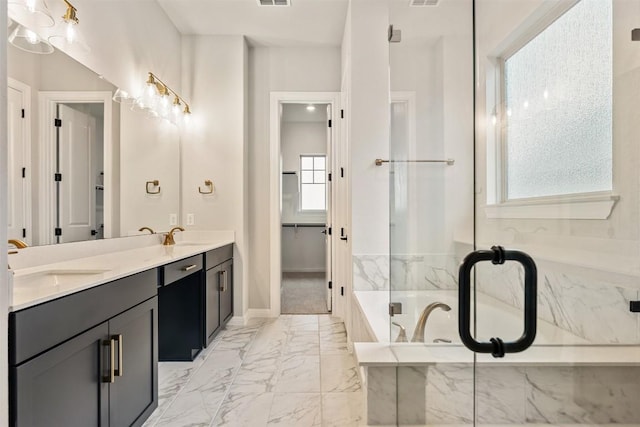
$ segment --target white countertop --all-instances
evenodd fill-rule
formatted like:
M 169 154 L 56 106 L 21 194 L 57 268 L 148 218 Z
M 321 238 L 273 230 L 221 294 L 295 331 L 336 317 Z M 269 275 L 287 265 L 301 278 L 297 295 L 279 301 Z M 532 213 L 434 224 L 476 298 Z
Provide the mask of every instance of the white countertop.
M 11 303 L 9 311 L 16 311 L 131 275 L 230 244 L 234 242 L 233 233 L 206 236 L 201 235 L 194 239 L 185 236 L 183 241 L 177 241 L 177 245 L 165 246 L 157 243 L 149 246 L 121 249 L 116 251 L 89 256 L 70 259 L 13 270 Z M 50 246 L 51 251 L 65 250 L 61 246 Z

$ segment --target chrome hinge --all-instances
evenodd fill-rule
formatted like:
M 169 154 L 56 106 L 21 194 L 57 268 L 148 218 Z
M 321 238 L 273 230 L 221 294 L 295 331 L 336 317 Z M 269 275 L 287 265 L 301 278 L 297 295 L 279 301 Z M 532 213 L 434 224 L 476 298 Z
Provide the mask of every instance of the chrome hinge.
M 402 303 L 396 302 L 393 302 L 389 303 L 389 316 L 393 316 L 397 314 L 402 314 Z

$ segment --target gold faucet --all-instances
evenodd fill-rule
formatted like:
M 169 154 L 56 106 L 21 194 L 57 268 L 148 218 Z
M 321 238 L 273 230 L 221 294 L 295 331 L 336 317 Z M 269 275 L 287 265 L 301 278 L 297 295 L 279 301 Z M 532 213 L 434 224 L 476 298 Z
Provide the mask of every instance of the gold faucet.
M 143 227 L 142 227 L 137 231 L 141 232 L 146 230 L 150 232 L 151 234 L 155 234 L 155 231 L 149 227 L 145 226 Z
M 15 248 L 19 249 L 23 249 L 28 247 L 28 246 L 25 242 L 18 239 L 9 239 L 8 242 L 8 244 L 15 246 Z
M 174 232 L 178 230 L 181 231 L 185 231 L 184 227 L 178 226 L 173 228 L 165 235 L 165 238 L 163 242 L 163 245 L 175 245 L 174 235 L 173 237 Z

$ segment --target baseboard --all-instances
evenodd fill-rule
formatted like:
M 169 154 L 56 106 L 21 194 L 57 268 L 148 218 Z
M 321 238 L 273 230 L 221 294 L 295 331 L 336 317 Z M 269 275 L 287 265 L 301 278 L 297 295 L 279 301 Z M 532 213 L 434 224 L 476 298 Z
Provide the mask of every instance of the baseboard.
M 282 271 L 283 275 L 285 273 L 325 273 L 327 269 L 323 268 L 297 268 L 293 269 L 283 269 Z
M 271 311 L 271 309 L 248 309 L 247 312 L 244 317 L 246 323 L 247 322 L 253 318 L 265 318 L 276 317 L 279 315 L 277 314 L 274 315 Z

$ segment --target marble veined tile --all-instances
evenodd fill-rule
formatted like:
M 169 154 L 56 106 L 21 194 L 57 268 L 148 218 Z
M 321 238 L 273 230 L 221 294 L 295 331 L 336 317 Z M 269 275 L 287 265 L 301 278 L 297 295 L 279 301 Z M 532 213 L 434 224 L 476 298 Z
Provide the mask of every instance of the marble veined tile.
M 285 346 L 284 354 L 289 355 L 295 354 L 304 355 L 318 355 L 320 351 L 319 346 L 319 337 L 317 332 L 309 332 L 304 331 L 300 332 L 290 332 L 289 338 Z
M 367 422 L 372 425 L 382 425 L 395 424 L 397 420 L 397 372 L 395 367 L 367 367 L 367 384 L 365 397 L 366 401 L 365 409 Z
M 640 368 L 634 367 L 528 367 L 526 371 L 527 402 L 526 413 L 527 422 L 534 422 L 550 424 L 572 423 L 597 425 L 610 423 L 611 424 L 636 423 L 640 420 L 640 407 L 637 400 L 640 395 Z
M 177 425 L 190 426 L 208 426 L 214 418 L 231 384 L 234 375 L 237 368 L 229 368 L 220 370 L 208 371 L 202 368 L 192 377 L 183 390 L 176 397 L 164 413 L 156 426 L 173 426 Z
M 359 391 L 361 387 L 359 379 L 358 370 L 355 360 L 352 354 L 339 354 L 335 355 L 321 355 L 321 388 L 322 392 L 346 392 Z
M 268 426 L 295 427 L 305 426 L 312 427 L 321 426 L 321 393 L 275 393 L 269 416 Z
M 318 315 L 318 319 L 320 328 L 324 326 L 326 326 L 334 324 L 343 324 L 343 322 L 341 318 L 327 314 L 328 315 Z
M 276 350 L 270 353 L 256 354 L 251 354 L 247 355 L 238 371 L 234 381 L 234 390 L 245 393 L 256 393 L 273 391 L 279 374 L 281 362 L 281 352 Z
M 427 401 L 427 424 L 467 424 L 473 422 L 473 409 L 474 405 L 473 388 L 474 383 L 472 366 L 463 364 L 437 364 L 428 367 L 426 391 Z
M 314 393 L 320 392 L 320 365 L 319 356 L 307 356 L 292 355 L 283 357 L 279 376 L 274 391 L 279 392 L 294 392 L 305 393 L 309 392 Z
M 306 331 L 317 332 L 319 328 L 318 323 L 318 315 L 293 315 L 290 319 L 290 330 L 299 331 Z
M 320 352 L 323 354 L 335 354 L 348 353 L 347 336 L 343 323 L 336 323 L 331 325 L 323 326 L 320 329 Z
M 476 378 L 477 412 L 478 422 L 482 423 L 505 424 L 525 424 L 525 373 L 523 368 L 506 366 L 494 367 L 478 366 L 476 370 Z
M 389 274 L 390 270 L 389 263 L 389 255 L 353 255 L 353 291 L 365 291 L 370 290 L 374 291 L 383 290 L 389 290 Z
M 322 409 L 323 427 L 352 427 L 367 426 L 364 414 L 364 398 L 362 392 L 354 392 L 350 393 L 322 393 Z
M 268 423 L 270 409 L 272 405 L 274 393 L 246 393 L 236 392 L 232 389 L 220 408 L 212 425 L 222 427 L 222 426 L 235 427 L 246 426 L 257 427 L 264 426 Z

